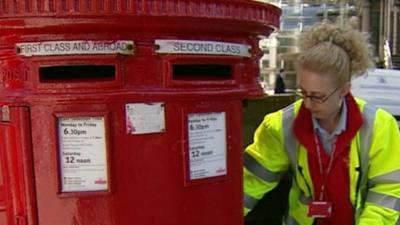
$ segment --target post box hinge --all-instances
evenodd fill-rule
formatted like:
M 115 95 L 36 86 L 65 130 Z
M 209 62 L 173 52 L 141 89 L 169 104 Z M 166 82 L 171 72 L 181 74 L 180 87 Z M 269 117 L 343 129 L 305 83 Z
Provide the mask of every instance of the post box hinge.
M 2 122 L 10 122 L 10 110 L 9 106 L 5 105 L 4 104 L 1 108 L 1 112 L 0 117 L 2 118 L 0 118 Z
M 27 225 L 27 221 L 26 216 L 18 215 L 16 215 L 15 218 L 15 224 L 18 225 Z

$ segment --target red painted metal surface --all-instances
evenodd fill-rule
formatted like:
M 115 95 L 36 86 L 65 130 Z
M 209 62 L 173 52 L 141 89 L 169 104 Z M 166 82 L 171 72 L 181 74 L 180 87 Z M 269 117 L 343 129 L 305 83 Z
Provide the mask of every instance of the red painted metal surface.
M 242 140 L 242 99 L 263 93 L 258 83 L 258 60 L 261 54 L 258 45 L 259 35 L 266 36 L 279 24 L 280 10 L 274 6 L 247 0 L 23 0 L 0 0 L 0 152 L 0 225 L 189 225 L 242 225 Z M 57 128 L 59 116 L 64 117 L 100 116 L 104 119 L 107 162 L 108 189 L 104 191 L 62 192 L 61 187 L 59 152 L 60 146 L 58 141 L 61 131 Z M 190 113 L 225 112 L 227 175 L 194 180 L 189 180 L 188 151 L 188 119 Z M 75 40 L 102 41 L 132 40 L 135 48 L 133 55 L 118 54 L 22 56 L 16 46 L 20 43 Z M 157 54 L 155 44 L 156 39 L 212 41 L 236 43 L 251 46 L 251 57 L 244 57 L 221 55 Z M 161 102 L 165 104 L 165 131 L 138 135 L 127 134 L 125 106 L 129 103 L 146 103 Z M 73 65 L 111 65 L 115 70 L 112 76 L 89 76 L 83 79 L 65 77 L 54 79 L 47 77 L 40 72 L 42 68 Z M 224 65 L 230 68 L 230 74 L 218 79 L 218 74 L 202 77 L 195 76 L 183 77 L 173 75 L 174 65 Z

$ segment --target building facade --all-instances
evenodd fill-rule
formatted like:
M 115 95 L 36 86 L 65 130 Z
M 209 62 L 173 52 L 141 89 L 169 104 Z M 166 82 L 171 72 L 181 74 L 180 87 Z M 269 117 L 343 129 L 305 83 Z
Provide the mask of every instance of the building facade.
M 359 2 L 359 6 L 361 21 L 361 29 L 366 32 L 370 33 L 371 37 L 371 42 L 374 47 L 374 51 L 376 62 L 378 67 L 400 69 L 400 19 L 400 0 L 363 0 Z
M 315 1 L 290 0 L 286 1 L 267 1 L 270 3 L 278 5 L 282 10 L 280 29 L 268 39 L 260 42 L 260 46 L 264 53 L 260 63 L 261 71 L 261 78 L 268 94 L 274 86 L 276 72 L 282 68 L 285 70 L 284 75 L 285 82 L 288 89 L 295 89 L 296 85 L 296 76 L 294 63 L 298 52 L 297 44 L 299 34 L 307 27 L 324 20 L 336 21 L 340 17 L 344 22 L 351 18 L 357 20 L 358 26 L 361 30 L 369 34 L 374 54 L 374 59 L 378 67 L 391 68 L 400 68 L 400 23 L 399 19 L 400 13 L 400 0 L 363 0 L 359 1 L 343 0 L 331 1 L 327 0 L 321 1 Z

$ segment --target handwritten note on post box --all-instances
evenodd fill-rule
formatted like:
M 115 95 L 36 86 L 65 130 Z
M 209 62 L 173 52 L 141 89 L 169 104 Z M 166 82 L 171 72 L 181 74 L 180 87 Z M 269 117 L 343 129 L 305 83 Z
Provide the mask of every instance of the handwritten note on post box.
M 140 134 L 157 133 L 161 133 L 165 131 L 165 122 L 164 103 L 131 103 L 126 105 L 126 129 L 128 134 Z

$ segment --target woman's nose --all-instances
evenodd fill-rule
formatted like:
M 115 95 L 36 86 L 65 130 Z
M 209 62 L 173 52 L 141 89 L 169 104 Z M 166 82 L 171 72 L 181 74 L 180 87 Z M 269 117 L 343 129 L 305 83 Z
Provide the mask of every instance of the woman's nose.
M 303 100 L 304 105 L 307 109 L 311 109 L 313 105 L 313 103 L 309 97 L 305 96 L 304 95 Z

